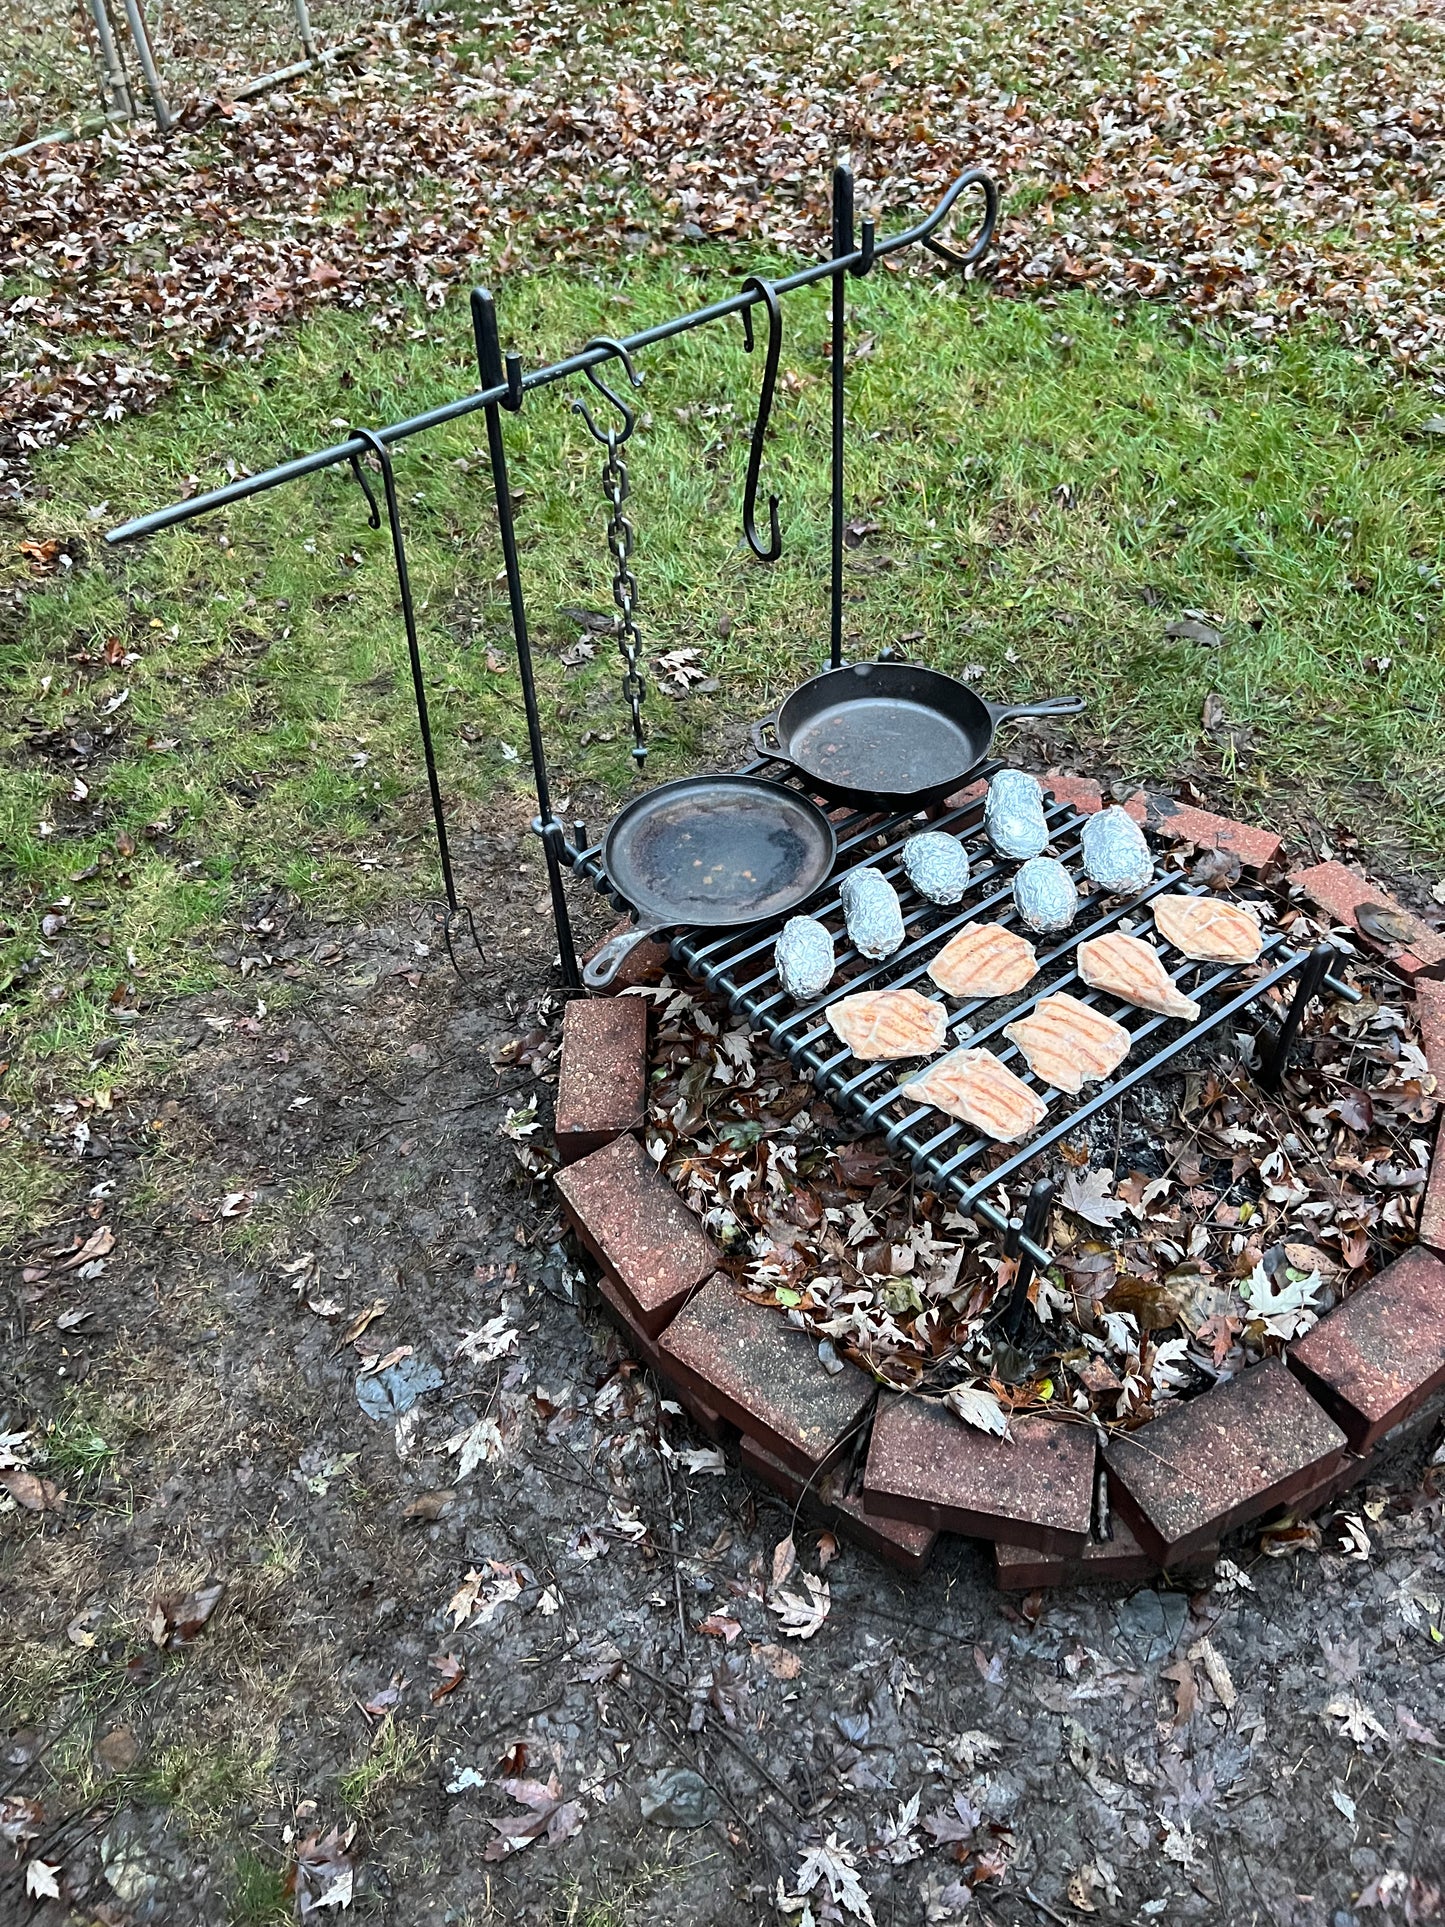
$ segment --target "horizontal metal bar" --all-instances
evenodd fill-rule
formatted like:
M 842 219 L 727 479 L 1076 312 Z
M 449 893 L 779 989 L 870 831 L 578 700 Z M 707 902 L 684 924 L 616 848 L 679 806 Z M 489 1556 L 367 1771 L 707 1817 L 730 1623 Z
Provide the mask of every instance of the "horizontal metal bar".
M 355 437 L 124 523 L 106 533 L 106 544 L 117 545 L 160 531 L 367 453 L 368 443 Z M 986 215 L 977 238 L 963 259 L 967 264 L 980 257 L 991 237 L 997 213 L 997 189 L 989 176 L 974 168 L 957 177 L 936 207 L 912 229 L 875 243 L 874 260 L 928 240 L 945 220 L 957 200 L 972 185 L 983 187 Z M 389 446 L 506 400 L 510 392 L 505 383 L 472 393 L 408 419 L 376 429 L 380 441 Z M 630 353 L 755 306 L 767 296 L 754 287 L 624 338 L 620 345 Z M 523 374 L 522 390 L 535 390 L 566 379 L 614 357 L 611 347 L 591 346 L 561 361 Z M 849 272 L 863 263 L 864 253 L 859 248 L 844 256 L 833 256 L 771 283 L 774 294 L 784 294 Z

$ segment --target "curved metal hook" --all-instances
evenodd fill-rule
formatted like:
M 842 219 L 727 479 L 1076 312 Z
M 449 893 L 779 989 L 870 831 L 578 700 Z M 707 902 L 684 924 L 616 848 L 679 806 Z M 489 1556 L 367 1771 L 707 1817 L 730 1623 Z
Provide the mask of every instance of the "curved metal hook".
M 768 338 L 762 385 L 751 439 L 743 505 L 743 523 L 746 540 L 758 560 L 771 563 L 781 555 L 782 545 L 779 518 L 779 496 L 769 494 L 770 539 L 765 545 L 756 531 L 756 506 L 764 440 L 772 409 L 782 344 L 782 309 L 774 285 L 755 275 L 744 282 L 744 291 L 757 290 L 768 311 Z M 751 354 L 754 343 L 750 309 L 743 309 L 745 349 Z
M 637 415 L 628 403 L 601 379 L 594 364 L 588 364 L 583 371 L 590 384 L 621 413 L 623 420 L 622 431 L 599 429 L 585 401 L 577 397 L 570 398 L 570 407 L 581 415 L 594 438 L 605 446 L 623 442 L 629 439 L 636 427 Z M 585 346 L 582 352 L 602 346 L 622 362 L 633 389 L 643 386 L 643 376 L 635 369 L 629 350 L 613 337 L 595 336 Z
M 396 577 L 400 594 L 412 681 L 447 908 L 444 933 L 453 967 L 457 968 L 450 935 L 453 920 L 463 913 L 471 925 L 470 913 L 459 904 L 453 876 L 444 807 L 433 742 L 415 614 L 391 456 L 379 433 L 366 427 L 352 427 L 352 436 L 366 444 L 380 467 Z M 362 488 L 369 506 L 372 528 L 381 527 L 377 501 L 360 464 L 360 457 L 353 453 L 349 458 L 354 475 Z M 470 929 L 480 955 L 481 949 L 473 924 Z
M 360 465 L 360 456 L 353 452 L 349 458 L 351 470 L 367 501 L 369 514 L 369 526 L 374 530 L 379 530 L 381 523 L 380 509 L 369 481 Z M 355 430 L 354 433 L 365 435 L 370 439 L 370 431 Z
M 952 266 L 967 269 L 986 253 L 993 239 L 999 212 L 999 190 L 993 178 L 981 170 L 972 169 L 957 177 L 939 204 L 925 221 L 903 238 L 903 245 L 918 239 L 931 252 Z M 943 222 L 962 193 L 973 185 L 981 188 L 984 200 L 983 218 L 970 244 L 961 252 L 933 238 L 934 232 Z

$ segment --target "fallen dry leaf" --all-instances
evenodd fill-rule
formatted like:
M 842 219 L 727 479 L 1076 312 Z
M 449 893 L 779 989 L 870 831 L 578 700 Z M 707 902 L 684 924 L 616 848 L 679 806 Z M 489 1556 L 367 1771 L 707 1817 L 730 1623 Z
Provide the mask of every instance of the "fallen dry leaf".
M 829 1588 L 826 1581 L 805 1572 L 801 1574 L 804 1594 L 780 1592 L 769 1602 L 768 1609 L 779 1617 L 785 1636 L 802 1640 L 810 1639 L 820 1630 L 828 1615 L 831 1603 Z
M 0 1467 L 0 1490 L 6 1491 L 24 1509 L 37 1512 L 58 1510 L 66 1501 L 67 1493 L 52 1482 L 23 1467 Z
M 298 1846 L 295 1861 L 288 1877 L 287 1890 L 294 1895 L 297 1920 L 305 1923 L 321 1912 L 350 1907 L 354 1896 L 355 1863 L 349 1852 L 356 1830 L 354 1825 L 344 1831 L 336 1826 L 323 1836 L 312 1834 Z
M 697 1623 L 697 1630 L 702 1634 L 720 1638 L 729 1644 L 736 1640 L 742 1630 L 740 1621 L 722 1613 L 711 1613 Z
M 169 1649 L 184 1646 L 195 1640 L 210 1620 L 226 1589 L 226 1580 L 215 1578 L 189 1594 L 157 1598 L 151 1605 L 147 1626 L 156 1647 Z
M 436 1653 L 429 1657 L 428 1664 L 438 1675 L 438 1683 L 431 1689 L 430 1698 L 432 1703 L 436 1704 L 462 1684 L 466 1677 L 466 1669 L 461 1659 L 454 1653 Z
M 13 1794 L 0 1797 L 0 1840 L 12 1846 L 20 1845 L 29 1840 L 38 1837 L 44 1817 L 43 1804 L 39 1799 Z
M 773 1551 L 771 1569 L 771 1587 L 775 1590 L 783 1584 L 792 1572 L 796 1564 L 796 1549 L 792 1533 L 777 1543 Z
M 771 1676 L 777 1680 L 790 1681 L 799 1676 L 803 1668 L 803 1659 L 801 1654 L 795 1650 L 786 1649 L 775 1644 L 767 1643 L 754 1648 L 754 1654 L 764 1665 Z
M 59 1865 L 50 1863 L 35 1857 L 28 1863 L 26 1871 L 25 1890 L 30 1898 L 40 1900 L 60 1897 L 58 1878 L 61 1869 Z
M 1205 1638 L 1190 1649 L 1189 1657 L 1200 1662 L 1203 1666 L 1213 1691 L 1226 1711 L 1232 1710 L 1237 1702 L 1237 1693 L 1226 1663 L 1210 1639 Z

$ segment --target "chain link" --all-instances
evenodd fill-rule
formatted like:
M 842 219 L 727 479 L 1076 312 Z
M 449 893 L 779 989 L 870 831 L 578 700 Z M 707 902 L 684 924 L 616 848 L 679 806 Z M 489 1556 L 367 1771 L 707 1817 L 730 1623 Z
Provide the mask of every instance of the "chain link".
M 623 509 L 629 493 L 629 475 L 615 431 L 608 430 L 607 457 L 602 470 L 603 489 L 610 509 L 607 534 L 608 546 L 614 565 L 612 592 L 617 611 L 615 631 L 624 666 L 621 688 L 630 710 L 634 742 L 632 753 L 640 769 L 647 756 L 647 743 L 640 710 L 646 689 L 638 668 L 642 640 L 635 614 L 638 585 L 630 567 L 635 532 Z

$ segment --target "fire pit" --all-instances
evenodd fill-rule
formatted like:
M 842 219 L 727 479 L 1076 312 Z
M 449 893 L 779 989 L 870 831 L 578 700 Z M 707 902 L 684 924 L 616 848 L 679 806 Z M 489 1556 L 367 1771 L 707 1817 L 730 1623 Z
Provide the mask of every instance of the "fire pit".
M 1098 997 L 1072 974 L 1076 944 L 1106 928 L 1145 921 L 1154 895 L 1209 892 L 1240 865 L 1211 851 L 1191 866 L 1159 836 L 1153 880 L 1129 900 L 1090 897 L 1021 997 L 950 1010 L 950 1038 L 1009 1052 L 1001 1034 L 1023 1004 L 1064 987 L 1125 1025 L 1135 1042 L 1119 1073 L 1080 1102 L 1051 1093 L 1050 1112 L 1027 1142 L 1002 1147 L 900 1097 L 897 1066 L 857 1064 L 821 1018 L 826 1003 L 864 986 L 913 983 L 964 920 L 1012 921 L 1007 876 L 979 840 L 980 796 L 965 792 L 934 819 L 969 846 L 973 875 L 965 901 L 944 911 L 912 894 L 896 858 L 912 821 L 836 816 L 840 863 L 882 867 L 901 892 L 908 939 L 890 959 L 870 964 L 846 947 L 835 890 L 816 913 L 838 931 L 839 977 L 815 1004 L 796 1009 L 779 988 L 768 937 L 683 932 L 671 947 L 680 970 L 652 992 L 647 1153 L 591 1189 L 604 1150 L 560 1173 L 569 1214 L 604 1265 L 604 1294 L 634 1344 L 716 1434 L 738 1433 L 743 1464 L 795 1500 L 806 1498 L 900 1564 L 921 1562 L 940 1527 L 993 1540 L 1001 1584 L 1018 1586 L 1200 1567 L 1232 1524 L 1317 1506 L 1361 1476 L 1382 1438 L 1445 1381 L 1445 1268 L 1414 1245 L 1434 1099 L 1410 994 L 1384 966 L 1356 954 L 1284 883 L 1241 874 L 1229 892 L 1254 904 L 1265 935 L 1257 964 L 1223 969 L 1168 958 L 1169 973 L 1202 1007 L 1187 1026 Z M 618 1250 L 618 1213 L 640 1224 L 651 1185 L 666 1191 L 707 1240 L 643 1307 L 637 1254 Z M 1047 808 L 1053 847 L 1075 873 L 1088 787 L 1060 783 Z M 572 1007 L 570 1055 L 579 1058 L 593 1007 Z M 573 1126 L 565 1067 L 558 1132 Z

